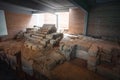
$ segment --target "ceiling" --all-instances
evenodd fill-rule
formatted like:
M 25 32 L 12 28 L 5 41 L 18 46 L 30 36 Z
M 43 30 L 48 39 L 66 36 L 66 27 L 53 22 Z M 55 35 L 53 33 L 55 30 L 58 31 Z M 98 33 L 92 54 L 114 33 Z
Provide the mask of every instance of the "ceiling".
M 70 9 L 68 8 L 80 7 L 87 11 L 89 11 L 90 7 L 93 6 L 100 4 L 104 4 L 105 3 L 118 1 L 120 0 L 0 0 L 0 3 L 3 5 L 2 3 L 6 4 L 4 3 L 8 4 L 4 6 L 6 6 L 13 5 L 17 7 L 17 6 L 20 7 L 24 8 L 26 10 L 33 12 L 33 13 L 38 12 L 50 12 L 52 13 L 60 11 L 67 11 Z

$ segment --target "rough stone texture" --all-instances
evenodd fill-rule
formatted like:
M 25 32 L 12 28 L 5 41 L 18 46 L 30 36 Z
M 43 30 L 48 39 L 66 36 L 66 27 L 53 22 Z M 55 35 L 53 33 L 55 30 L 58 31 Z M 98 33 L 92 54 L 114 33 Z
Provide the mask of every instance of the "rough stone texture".
M 77 40 L 75 40 L 75 44 L 77 44 L 77 49 L 80 50 L 88 51 L 88 50 L 91 46 L 91 42 L 86 41 L 82 40 L 81 41 Z
M 90 56 L 95 56 L 95 58 L 98 54 L 98 50 L 100 49 L 97 48 L 99 47 L 94 44 L 93 43 L 88 52 Z
M 58 52 L 52 49 L 53 50 L 47 51 L 50 53 L 45 56 L 43 56 L 36 58 L 34 58 L 33 70 L 38 73 L 42 73 L 43 74 L 50 78 L 51 76 L 50 77 L 51 73 L 50 75 L 51 68 L 52 69 L 59 64 L 63 63 L 65 61 L 65 57 Z M 38 74 L 34 73 L 37 75 L 40 75 Z
M 67 59 L 68 61 L 74 58 L 75 58 L 76 52 L 76 45 L 72 44 L 71 44 L 65 43 L 67 44 L 63 44 L 63 48 L 61 49 L 60 49 L 62 54 L 66 57 L 66 61 Z M 61 44 L 61 46 L 62 46 L 62 45 Z
M 101 74 L 105 72 L 103 72 L 104 70 L 102 69 L 106 69 L 109 70 L 109 71 L 104 74 L 103 75 L 107 77 L 106 75 L 107 75 L 111 76 L 112 80 L 115 76 L 117 78 L 120 72 L 119 68 L 118 68 L 120 64 L 119 63 L 120 60 L 119 59 L 120 47 L 118 43 L 104 40 L 96 39 L 90 37 L 80 36 L 80 38 L 78 37 L 73 36 L 69 36 L 69 39 L 67 36 L 64 38 L 67 38 L 62 40 L 62 41 L 59 49 L 62 50 L 64 49 L 64 45 L 67 44 L 72 45 L 76 44 L 78 46 L 76 52 L 75 54 L 78 56 L 78 52 L 77 50 L 82 50 L 87 53 L 89 54 L 85 55 L 87 54 L 82 54 L 82 51 L 79 55 L 81 56 L 78 58 L 83 59 L 87 61 L 87 66 L 88 70 L 90 70 L 96 72 L 98 69 L 98 74 L 100 70 Z M 98 67 L 101 66 L 101 68 L 100 69 L 96 67 Z M 85 57 L 87 57 L 88 56 L 87 60 Z M 109 69 L 109 67 L 111 67 L 110 70 Z M 101 71 L 102 70 L 102 73 Z
M 33 66 L 33 60 L 26 60 L 23 56 L 21 60 L 22 62 L 22 67 L 23 71 L 24 71 L 28 74 L 32 76 L 33 74 L 33 69 L 32 64 Z
M 88 55 L 89 57 L 88 52 L 81 50 L 76 50 L 76 57 L 81 59 L 88 60 Z
M 50 47 L 41 47 L 40 49 L 41 44 L 37 45 L 39 44 L 34 43 L 35 39 L 34 40 L 34 41 L 27 39 L 26 40 L 24 44 L 24 41 L 17 41 L 13 40 L 9 41 L 0 42 L 0 48 L 4 50 L 9 59 L 10 61 L 11 59 L 11 64 L 14 64 L 15 62 L 14 58 L 12 57 L 14 56 L 16 52 L 21 51 L 22 61 L 23 64 L 22 65 L 24 71 L 31 74 L 32 70 L 35 71 L 32 73 L 35 73 L 40 79 L 40 73 L 42 73 L 47 76 L 49 77 L 53 76 L 51 74 L 52 69 L 54 69 L 57 64 L 61 64 L 65 60 L 69 60 L 75 58 L 75 55 L 77 55 L 77 50 L 83 50 L 82 51 L 82 52 L 80 51 L 80 57 L 78 58 L 84 59 L 87 63 L 87 68 L 90 70 L 95 71 L 97 70 L 101 72 L 101 69 L 110 69 L 106 74 L 108 75 L 112 73 L 113 74 L 115 74 L 112 76 L 111 74 L 111 78 L 112 77 L 117 76 L 120 72 L 119 73 L 120 60 L 119 56 L 120 57 L 119 53 L 120 51 L 120 47 L 117 43 L 108 41 L 101 40 L 97 40 L 93 38 L 87 37 L 86 36 L 81 38 L 73 36 L 69 37 L 70 38 L 65 39 L 65 43 L 63 40 L 60 44 L 59 51 L 57 46 L 53 48 L 51 44 L 48 44 L 46 45 Z M 80 46 L 80 48 L 75 48 L 76 45 Z M 26 44 L 27 40 L 29 42 L 30 42 L 27 46 Z M 106 58 L 108 55 L 113 56 L 109 58 L 109 57 Z M 36 44 L 38 48 L 39 46 L 39 50 L 36 49 Z M 7 58 L 5 55 L 5 60 L 7 60 Z M 100 66 L 102 68 L 96 68 Z M 103 54 L 107 56 L 102 56 Z M 109 59 L 112 59 L 110 62 Z M 48 41 L 46 40 L 44 39 L 44 41 Z M 85 40 L 88 39 L 90 40 Z M 33 68 L 32 66 L 33 63 Z M 29 37 L 31 37 L 30 35 Z M 53 38 L 52 40 L 54 40 Z M 56 38 L 55 40 L 57 40 Z M 10 58 L 9 56 L 10 54 Z M 12 67 L 14 67 L 13 65 Z
M 96 66 L 98 62 L 98 59 L 100 58 L 96 57 L 89 56 L 88 59 L 87 64 L 92 66 Z

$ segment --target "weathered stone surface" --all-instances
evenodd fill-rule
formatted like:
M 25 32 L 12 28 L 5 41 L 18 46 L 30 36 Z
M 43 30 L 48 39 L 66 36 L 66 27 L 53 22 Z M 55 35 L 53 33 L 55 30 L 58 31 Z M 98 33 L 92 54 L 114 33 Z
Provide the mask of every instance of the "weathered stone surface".
M 32 64 L 33 66 L 33 61 L 31 60 L 27 60 L 22 57 L 21 59 L 22 65 L 22 67 L 23 71 L 30 75 L 33 75 L 33 69 Z
M 92 44 L 91 42 L 81 41 L 77 41 L 79 40 L 75 41 L 75 44 L 77 44 L 77 49 L 81 50 L 88 51 L 89 47 L 90 48 Z
M 89 54 L 88 56 L 88 52 L 81 50 L 76 50 L 76 57 L 81 59 L 88 60 Z
M 102 55 L 101 53 L 100 60 L 102 62 L 106 62 L 111 63 L 112 61 L 112 54 L 103 53 Z
M 32 35 L 31 36 L 31 37 L 36 39 L 37 41 L 37 39 L 40 40 L 44 38 L 42 36 Z
M 34 60 L 33 69 L 36 75 L 40 76 L 39 75 L 38 73 L 41 73 L 50 78 L 50 70 L 54 68 L 55 66 L 64 62 L 65 58 L 63 55 L 59 54 L 60 53 L 54 50 L 50 50 L 52 51 L 49 51 L 49 54 L 41 56 L 37 58 L 34 58 Z M 36 73 L 37 73 L 38 74 L 36 74 Z
M 26 32 L 29 33 L 33 33 L 35 29 L 33 28 L 26 28 Z
M 55 60 L 56 62 L 56 64 L 60 64 L 64 62 L 65 61 L 65 57 L 59 52 L 58 51 L 54 51 L 48 56 L 51 58 Z
M 7 56 L 8 61 L 9 59 L 10 65 L 14 70 L 16 70 L 17 60 L 16 61 L 16 56 L 8 55 Z
M 60 43 L 59 50 L 62 51 L 63 51 L 64 43 Z
M 45 38 L 52 39 L 56 39 L 60 37 L 61 37 L 62 39 L 63 35 L 62 33 L 53 33 L 45 36 L 47 37 Z
M 39 31 L 44 34 L 48 34 L 56 32 L 57 29 L 56 28 L 54 24 L 44 24 L 42 28 L 41 27 Z
M 95 56 L 95 58 L 98 54 L 99 49 L 97 45 L 93 44 L 92 45 L 88 51 L 89 55 L 91 56 Z
M 97 57 L 89 56 L 88 59 L 87 64 L 92 66 L 96 66 L 99 62 L 99 58 Z
M 50 40 L 50 44 L 55 45 L 56 44 L 56 40 L 52 40 L 54 39 Z
M 34 33 L 35 36 L 39 36 L 45 38 L 46 35 L 45 34 L 41 34 L 37 31 L 38 32 Z
M 76 45 L 67 45 L 67 44 L 63 46 L 63 50 L 61 51 L 64 56 L 65 56 L 67 60 L 69 60 L 73 58 L 75 58 L 76 52 Z

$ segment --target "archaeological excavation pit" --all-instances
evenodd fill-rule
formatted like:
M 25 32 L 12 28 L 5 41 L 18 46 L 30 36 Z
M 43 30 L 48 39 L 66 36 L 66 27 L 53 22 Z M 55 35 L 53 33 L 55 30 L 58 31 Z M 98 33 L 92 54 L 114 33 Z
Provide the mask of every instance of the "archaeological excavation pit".
M 120 80 L 120 0 L 1 0 L 0 3 L 0 80 Z

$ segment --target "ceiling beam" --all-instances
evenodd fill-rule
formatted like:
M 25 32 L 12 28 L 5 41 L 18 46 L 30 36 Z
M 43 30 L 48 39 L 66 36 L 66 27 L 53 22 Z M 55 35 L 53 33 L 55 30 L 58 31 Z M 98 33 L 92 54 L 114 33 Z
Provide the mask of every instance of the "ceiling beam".
M 89 11 L 89 7 L 86 1 L 87 0 L 70 0 L 70 2 L 74 4 L 76 6 L 82 9 L 83 11 L 88 12 Z
M 14 12 L 18 13 L 31 14 L 32 14 L 32 11 L 36 11 L 35 10 L 28 8 L 14 5 L 9 3 L 1 2 L 0 3 L 0 9 L 2 10 Z
M 39 0 L 31 0 L 34 2 L 41 4 L 50 8 L 54 9 L 55 7 L 49 4 Z
M 30 8 L 36 10 L 44 12 L 49 12 L 53 13 L 55 11 L 53 9 L 42 4 L 39 4 L 30 0 L 3 0 L 1 1 L 13 4 L 20 6 L 27 7 L 25 8 Z

